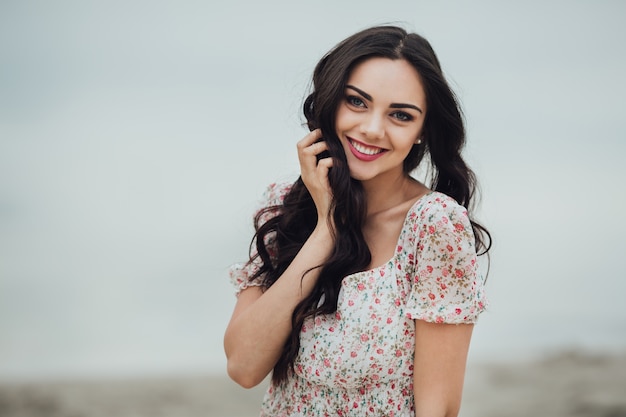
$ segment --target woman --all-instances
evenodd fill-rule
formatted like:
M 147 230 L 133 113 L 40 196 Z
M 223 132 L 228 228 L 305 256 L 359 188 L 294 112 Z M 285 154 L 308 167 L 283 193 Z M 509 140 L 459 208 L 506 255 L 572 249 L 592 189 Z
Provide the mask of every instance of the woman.
M 482 280 L 477 271 L 477 252 L 487 252 L 488 232 L 468 216 L 475 185 L 474 176 L 459 154 L 465 139 L 461 110 L 444 78 L 436 55 L 426 40 L 394 26 L 368 28 L 342 41 L 317 64 L 313 78 L 313 91 L 305 101 L 304 112 L 311 132 L 296 145 L 302 174 L 294 184 L 272 185 L 266 193 L 264 203 L 255 220 L 256 233 L 250 262 L 230 269 L 239 296 L 224 339 L 230 377 L 244 387 L 256 386 L 272 371 L 272 380 L 262 406 L 261 416 L 456 416 L 459 409 L 468 350 L 474 321 L 486 305 Z M 430 188 L 409 176 L 428 154 L 433 178 Z

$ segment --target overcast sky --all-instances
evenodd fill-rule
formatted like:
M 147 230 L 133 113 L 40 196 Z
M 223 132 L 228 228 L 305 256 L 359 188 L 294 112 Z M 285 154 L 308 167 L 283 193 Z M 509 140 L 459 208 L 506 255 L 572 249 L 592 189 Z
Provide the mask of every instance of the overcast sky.
M 230 263 L 244 260 L 252 231 L 250 215 L 267 183 L 297 177 L 295 143 L 305 134 L 300 109 L 314 65 L 328 49 L 345 37 L 372 24 L 398 23 L 429 38 L 466 112 L 468 128 L 467 158 L 478 175 L 484 193 L 479 217 L 495 238 L 488 289 L 492 305 L 475 330 L 472 357 L 524 355 L 572 346 L 600 349 L 626 348 L 626 311 L 622 307 L 626 280 L 623 208 L 626 203 L 625 139 L 626 3 L 619 1 L 343 1 L 208 2 L 204 1 L 5 1 L 0 2 L 0 379 L 199 370 L 223 372 L 222 334 L 235 300 L 225 272 Z

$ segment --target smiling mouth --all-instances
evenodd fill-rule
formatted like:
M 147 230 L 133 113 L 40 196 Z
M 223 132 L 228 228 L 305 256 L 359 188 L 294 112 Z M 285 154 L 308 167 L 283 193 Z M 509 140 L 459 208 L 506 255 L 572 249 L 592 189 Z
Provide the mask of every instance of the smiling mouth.
M 365 155 L 372 156 L 385 152 L 385 149 L 374 147 L 367 146 L 363 144 L 352 139 L 349 139 L 349 142 L 352 147 L 360 153 Z

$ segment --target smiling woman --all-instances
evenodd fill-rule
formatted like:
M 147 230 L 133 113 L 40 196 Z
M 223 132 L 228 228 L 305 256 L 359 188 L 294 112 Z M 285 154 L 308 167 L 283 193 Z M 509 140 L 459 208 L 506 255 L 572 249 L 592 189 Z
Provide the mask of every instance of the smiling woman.
M 346 98 L 337 109 L 336 133 L 344 148 L 352 178 L 363 181 L 377 179 L 383 182 L 403 177 L 403 162 L 413 146 L 419 143 L 425 114 L 422 109 L 426 109 L 426 98 L 422 84 L 416 71 L 407 61 L 400 59 L 372 58 L 357 65 L 351 73 L 346 86 Z
M 248 263 L 233 266 L 230 274 L 239 296 L 224 339 L 229 375 L 243 387 L 257 386 L 271 371 L 272 380 L 263 402 L 261 416 L 456 416 L 459 409 L 467 356 L 473 325 L 486 306 L 482 277 L 478 272 L 477 255 L 489 251 L 488 234 L 468 213 L 474 189 L 474 175 L 460 156 L 465 139 L 460 109 L 443 76 L 435 54 L 426 39 L 396 27 L 384 26 L 363 30 L 340 43 L 319 61 L 313 76 L 313 91 L 304 102 L 304 111 L 311 132 L 297 143 L 301 174 L 295 184 L 272 184 L 267 190 L 262 208 L 255 215 L 256 235 Z M 434 179 L 426 186 L 409 175 L 428 154 Z

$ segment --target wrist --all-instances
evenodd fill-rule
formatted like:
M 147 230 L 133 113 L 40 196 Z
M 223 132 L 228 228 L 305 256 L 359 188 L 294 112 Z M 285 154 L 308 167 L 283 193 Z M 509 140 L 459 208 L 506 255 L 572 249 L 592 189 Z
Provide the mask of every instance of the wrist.
M 311 235 L 313 239 L 332 244 L 334 241 L 334 229 L 327 218 L 319 218 L 316 226 Z

